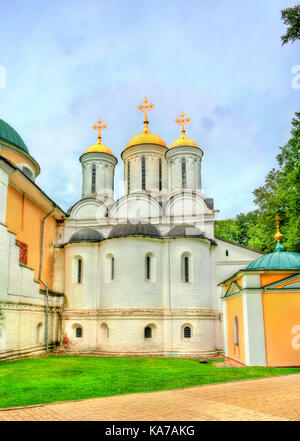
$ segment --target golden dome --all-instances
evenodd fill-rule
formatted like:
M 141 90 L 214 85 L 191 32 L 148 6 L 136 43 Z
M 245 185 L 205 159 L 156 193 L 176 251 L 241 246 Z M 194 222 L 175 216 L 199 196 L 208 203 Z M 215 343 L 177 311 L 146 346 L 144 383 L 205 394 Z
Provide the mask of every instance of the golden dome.
M 162 140 L 162 138 L 148 131 L 143 131 L 142 133 L 138 134 L 131 139 L 128 143 L 126 147 L 127 148 L 135 145 L 144 144 L 155 144 L 159 145 L 164 146 L 166 147 L 166 143 Z
M 197 143 L 193 140 L 189 138 L 183 137 L 182 137 L 173 142 L 173 144 L 169 147 L 172 148 L 182 146 L 188 146 L 199 147 Z
M 102 144 L 97 143 L 97 144 L 91 146 L 84 152 L 87 153 L 93 152 L 102 153 L 106 153 L 112 155 L 113 155 L 112 151 L 106 146 Z

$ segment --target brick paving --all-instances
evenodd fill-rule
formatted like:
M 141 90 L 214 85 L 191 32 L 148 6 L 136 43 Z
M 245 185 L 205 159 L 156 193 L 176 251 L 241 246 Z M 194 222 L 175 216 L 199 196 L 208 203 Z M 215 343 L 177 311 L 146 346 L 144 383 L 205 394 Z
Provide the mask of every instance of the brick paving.
M 300 420 L 300 374 L 286 376 L 211 385 L 166 391 L 123 395 L 57 403 L 45 405 L 4 410 L 0 410 L 0 420 L 5 421 L 74 421 L 78 420 L 83 421 L 174 421 L 184 420 L 189 421 L 245 421 Z

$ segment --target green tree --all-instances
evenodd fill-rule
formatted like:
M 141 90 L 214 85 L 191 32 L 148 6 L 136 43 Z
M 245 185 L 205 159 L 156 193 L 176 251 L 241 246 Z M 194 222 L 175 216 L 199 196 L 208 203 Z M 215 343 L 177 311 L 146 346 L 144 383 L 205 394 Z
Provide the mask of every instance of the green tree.
M 257 210 L 245 214 L 241 213 L 236 218 L 217 222 L 216 237 L 232 240 L 243 245 L 247 245 L 263 252 L 270 252 L 274 250 L 275 242 L 274 243 L 275 224 L 274 217 L 278 214 L 281 219 L 281 230 L 284 236 L 283 242 L 287 250 L 300 252 L 300 112 L 298 111 L 292 121 L 291 139 L 282 147 L 280 147 L 280 152 L 277 156 L 278 169 L 272 169 L 266 177 L 264 185 L 253 191 L 255 197 L 254 201 L 258 208 Z
M 283 22 L 288 26 L 286 34 L 285 33 L 282 37 L 281 35 L 282 45 L 283 45 L 289 42 L 289 41 L 293 42 L 296 40 L 300 39 L 300 5 L 297 5 L 297 6 L 285 9 L 281 11 L 282 17 Z

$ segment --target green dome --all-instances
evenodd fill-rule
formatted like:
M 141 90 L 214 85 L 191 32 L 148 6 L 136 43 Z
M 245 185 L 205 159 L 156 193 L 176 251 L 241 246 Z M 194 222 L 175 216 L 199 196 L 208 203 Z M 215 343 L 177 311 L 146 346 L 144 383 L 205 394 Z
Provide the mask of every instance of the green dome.
M 4 121 L 0 119 L 0 141 L 2 140 L 14 145 L 20 148 L 24 151 L 29 154 L 29 152 L 24 142 L 18 133 L 8 124 Z
M 273 269 L 288 269 L 286 270 L 293 269 L 300 269 L 300 253 L 292 252 L 286 252 L 282 244 L 279 241 L 273 253 L 267 254 L 258 258 L 248 265 L 246 269 L 254 270 Z

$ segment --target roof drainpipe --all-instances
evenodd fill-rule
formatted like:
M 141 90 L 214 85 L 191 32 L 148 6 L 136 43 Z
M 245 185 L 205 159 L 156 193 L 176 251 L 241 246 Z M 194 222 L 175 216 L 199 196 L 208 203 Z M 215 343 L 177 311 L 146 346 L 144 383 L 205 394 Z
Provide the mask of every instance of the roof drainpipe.
M 38 281 L 45 287 L 46 291 L 46 308 L 45 315 L 46 313 L 45 324 L 45 338 L 46 352 L 48 352 L 48 326 L 49 304 L 49 299 L 48 286 L 44 283 L 42 279 L 43 257 L 44 234 L 44 228 L 46 219 L 53 213 L 56 207 L 56 205 L 54 205 L 52 211 L 50 212 L 45 216 L 44 217 L 42 221 L 41 235 L 40 248 L 40 263 L 39 276 Z

